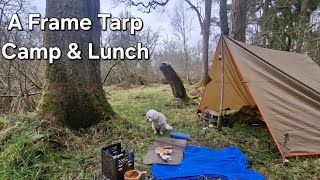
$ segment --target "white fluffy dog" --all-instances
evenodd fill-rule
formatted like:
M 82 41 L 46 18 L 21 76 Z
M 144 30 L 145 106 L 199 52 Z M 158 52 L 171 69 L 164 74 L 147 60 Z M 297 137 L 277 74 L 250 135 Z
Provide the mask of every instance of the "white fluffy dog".
M 146 114 L 147 122 L 151 122 L 152 124 L 152 129 L 154 130 L 154 134 L 157 134 L 158 131 L 162 136 L 165 130 L 172 130 L 173 128 L 166 122 L 166 118 L 162 113 L 155 111 L 157 110 L 150 109 Z

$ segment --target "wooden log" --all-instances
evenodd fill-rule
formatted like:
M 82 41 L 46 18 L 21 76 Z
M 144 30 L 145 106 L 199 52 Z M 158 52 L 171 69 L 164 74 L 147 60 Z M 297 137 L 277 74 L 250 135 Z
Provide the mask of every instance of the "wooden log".
M 160 69 L 165 77 L 168 83 L 170 84 L 174 97 L 182 99 L 187 99 L 187 96 L 185 88 L 181 79 L 177 74 L 173 68 L 172 68 L 170 64 L 166 63 L 162 63 Z

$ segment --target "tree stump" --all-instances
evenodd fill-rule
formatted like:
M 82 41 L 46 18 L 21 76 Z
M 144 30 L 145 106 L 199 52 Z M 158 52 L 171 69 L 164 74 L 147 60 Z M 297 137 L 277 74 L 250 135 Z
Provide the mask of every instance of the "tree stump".
M 165 77 L 167 81 L 170 85 L 174 96 L 175 98 L 186 99 L 187 99 L 187 96 L 185 88 L 181 79 L 177 74 L 173 68 L 172 68 L 170 64 L 166 63 L 162 63 L 162 64 L 160 67 L 160 69 Z

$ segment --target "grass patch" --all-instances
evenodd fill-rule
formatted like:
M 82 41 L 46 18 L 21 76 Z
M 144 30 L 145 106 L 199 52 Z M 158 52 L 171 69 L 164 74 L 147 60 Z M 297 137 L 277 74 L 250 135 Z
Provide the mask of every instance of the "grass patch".
M 145 114 L 150 108 L 160 111 L 167 116 L 168 122 L 173 126 L 175 131 L 189 134 L 194 138 L 189 144 L 218 149 L 230 146 L 238 146 L 249 159 L 249 166 L 263 174 L 269 179 L 318 179 L 320 175 L 320 159 L 315 157 L 306 158 L 302 157 L 296 158 L 291 158 L 288 166 L 282 167 L 276 165 L 282 162 L 281 156 L 266 127 L 250 127 L 245 124 L 236 123 L 233 128 L 226 128 L 221 135 L 215 129 L 210 129 L 197 118 L 196 114 L 198 101 L 190 100 L 185 102 L 174 98 L 168 85 L 152 87 L 138 87 L 127 90 L 110 91 L 109 102 L 120 117 L 109 121 L 103 122 L 89 129 L 76 131 L 54 126 L 47 122 L 34 120 L 32 115 L 20 117 L 0 117 L 0 179 L 94 179 L 95 171 L 100 169 L 100 149 L 108 144 L 121 141 L 125 145 L 127 150 L 134 148 L 136 155 L 136 168 L 142 170 L 150 170 L 150 166 L 142 165 L 142 158 L 157 137 L 153 132 L 149 123 L 145 119 Z

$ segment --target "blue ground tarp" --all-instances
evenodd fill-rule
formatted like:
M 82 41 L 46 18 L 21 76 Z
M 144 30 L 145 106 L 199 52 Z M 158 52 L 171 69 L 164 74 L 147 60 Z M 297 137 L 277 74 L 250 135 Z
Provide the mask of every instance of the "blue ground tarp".
M 186 179 L 190 180 L 197 179 L 205 177 L 210 178 L 216 178 L 236 180 L 265 180 L 266 178 L 256 171 L 247 169 L 248 161 L 244 154 L 236 147 L 230 147 L 220 150 L 213 150 L 211 149 L 193 146 L 187 146 L 182 163 L 176 166 L 168 165 L 152 164 L 152 175 L 156 178 L 166 180 L 164 179 L 186 180 Z

